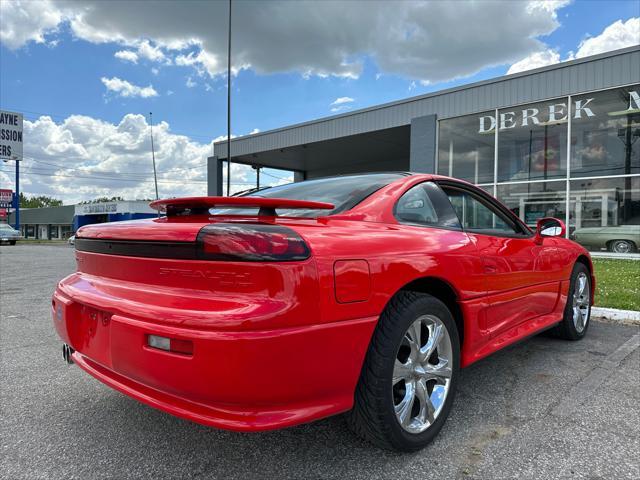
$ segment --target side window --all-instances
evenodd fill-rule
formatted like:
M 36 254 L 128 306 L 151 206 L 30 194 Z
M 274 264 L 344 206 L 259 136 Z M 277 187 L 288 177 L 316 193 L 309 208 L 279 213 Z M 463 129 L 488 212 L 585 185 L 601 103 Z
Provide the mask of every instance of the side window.
M 504 217 L 502 213 L 487 205 L 473 195 L 468 192 L 454 188 L 448 187 L 442 187 L 448 197 L 464 229 L 469 231 L 481 233 L 500 235 L 512 235 L 520 233 L 513 224 Z
M 432 182 L 424 182 L 413 187 L 403 194 L 396 204 L 395 211 L 396 218 L 401 222 L 427 226 L 450 228 L 461 228 L 458 218 L 447 197 L 437 185 Z

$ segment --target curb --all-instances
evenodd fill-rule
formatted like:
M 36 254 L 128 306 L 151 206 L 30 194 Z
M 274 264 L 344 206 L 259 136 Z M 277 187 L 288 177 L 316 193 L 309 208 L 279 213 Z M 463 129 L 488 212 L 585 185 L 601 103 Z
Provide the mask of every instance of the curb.
M 640 325 L 640 311 L 622 310 L 610 308 L 592 307 L 591 312 L 591 318 L 597 321 L 601 321 L 611 323 L 618 323 L 626 325 Z

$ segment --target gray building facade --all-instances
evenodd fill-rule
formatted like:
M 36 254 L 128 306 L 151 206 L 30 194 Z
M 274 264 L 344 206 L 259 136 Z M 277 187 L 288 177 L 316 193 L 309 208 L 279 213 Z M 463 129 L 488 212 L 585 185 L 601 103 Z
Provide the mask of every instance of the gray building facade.
M 398 170 L 448 175 L 475 183 L 495 195 L 531 226 L 541 216 L 553 215 L 566 221 L 569 234 L 595 250 L 604 249 L 625 253 L 640 248 L 640 46 L 628 48 L 436 92 L 386 104 L 238 138 L 231 141 L 231 161 L 256 167 L 279 168 L 296 172 L 296 180 L 351 173 Z M 208 159 L 208 188 L 210 196 L 223 194 L 222 173 L 227 156 L 226 141 L 214 145 L 214 155 Z M 592 240 L 599 235 L 605 240 Z

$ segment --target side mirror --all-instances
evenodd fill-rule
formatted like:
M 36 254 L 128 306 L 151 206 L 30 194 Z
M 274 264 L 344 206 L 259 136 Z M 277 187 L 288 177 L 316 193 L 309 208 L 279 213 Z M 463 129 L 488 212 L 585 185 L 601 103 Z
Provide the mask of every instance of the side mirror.
M 566 227 L 563 221 L 556 218 L 550 217 L 545 217 L 537 221 L 536 234 L 536 239 L 541 242 L 544 237 L 564 237 L 566 233 Z

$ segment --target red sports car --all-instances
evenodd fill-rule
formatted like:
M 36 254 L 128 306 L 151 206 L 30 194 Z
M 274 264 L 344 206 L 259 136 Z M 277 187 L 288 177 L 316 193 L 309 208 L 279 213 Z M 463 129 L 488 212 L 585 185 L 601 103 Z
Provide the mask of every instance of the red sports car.
M 377 173 L 312 180 L 251 192 L 244 196 L 169 199 L 151 203 L 165 215 L 151 219 L 86 226 L 76 233 L 77 272 L 59 282 L 52 303 L 53 324 L 64 342 L 63 356 L 109 386 L 144 403 L 198 423 L 232 430 L 253 431 L 286 427 L 345 412 L 352 429 L 378 446 L 406 451 L 422 448 L 440 431 L 452 405 L 461 368 L 519 340 L 550 328 L 566 340 L 580 340 L 587 331 L 594 290 L 593 270 L 588 251 L 565 237 L 565 225 L 558 219 L 541 218 L 534 233 L 515 214 L 484 191 L 460 180 L 425 174 Z

